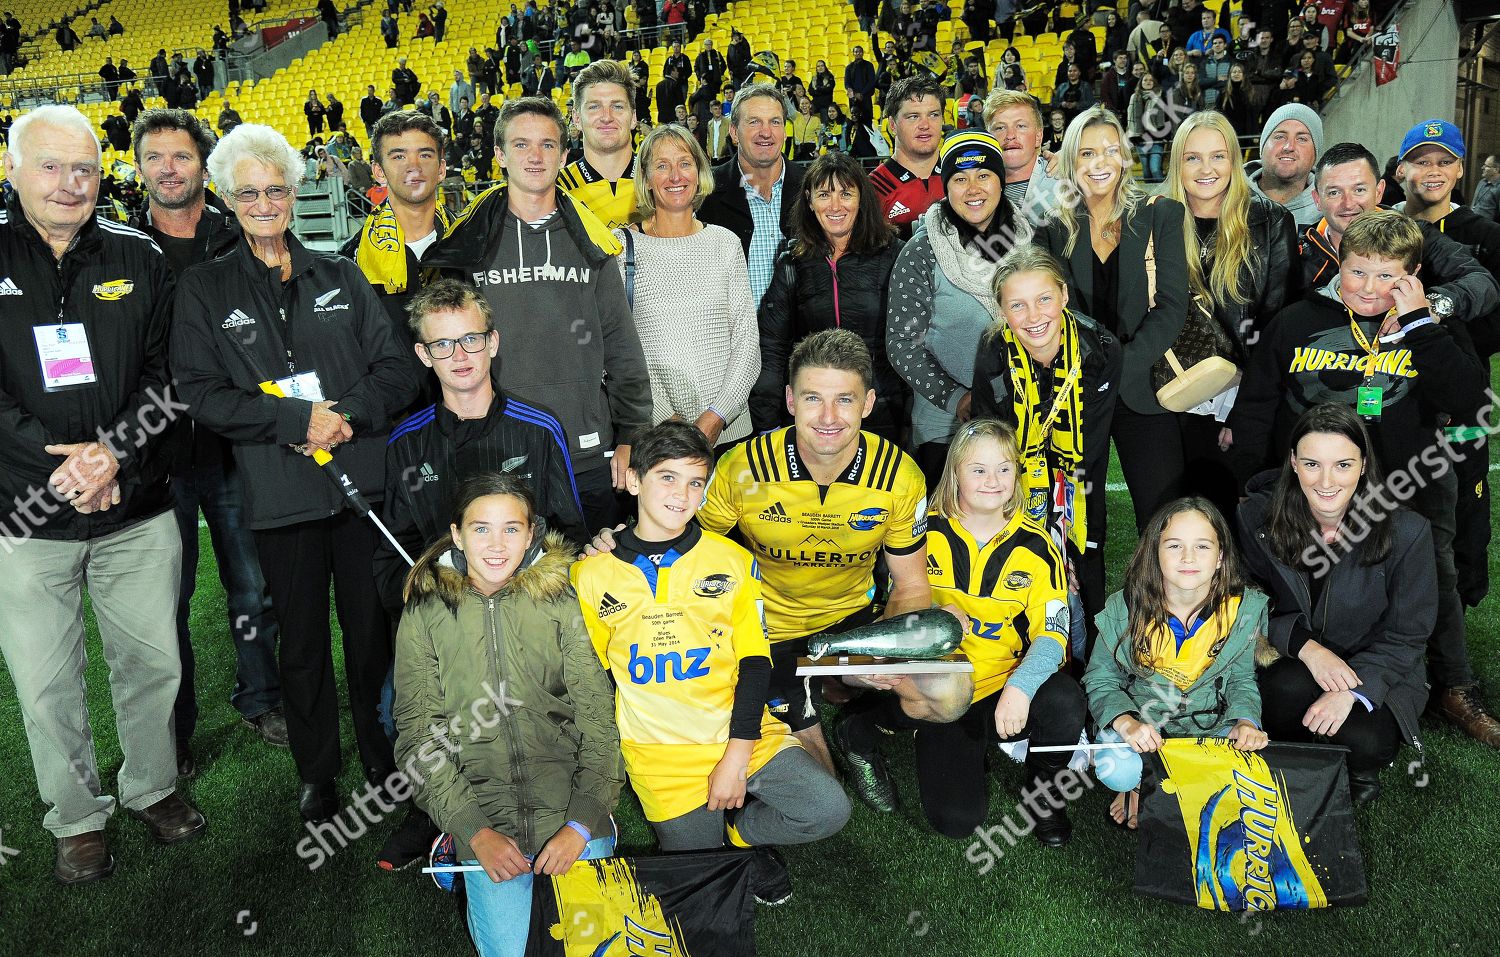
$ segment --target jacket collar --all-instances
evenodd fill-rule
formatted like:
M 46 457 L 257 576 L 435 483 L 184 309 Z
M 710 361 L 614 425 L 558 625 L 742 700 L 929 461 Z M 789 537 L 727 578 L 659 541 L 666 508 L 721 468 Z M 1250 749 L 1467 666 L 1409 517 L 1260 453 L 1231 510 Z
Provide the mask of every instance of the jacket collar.
M 291 261 L 291 275 L 288 281 L 294 281 L 311 269 L 313 264 L 313 257 L 310 251 L 301 243 L 290 229 L 284 234 Z M 252 277 L 266 277 L 273 267 L 268 267 L 254 255 L 248 238 L 243 238 L 236 249 L 242 269 Z
M 34 243 L 56 262 L 57 258 L 42 236 L 27 217 L 16 190 L 12 189 L 5 203 L 8 224 L 25 241 Z M 68 249 L 68 254 L 79 252 L 91 252 L 101 246 L 102 238 L 96 214 L 88 217 L 80 227 Z

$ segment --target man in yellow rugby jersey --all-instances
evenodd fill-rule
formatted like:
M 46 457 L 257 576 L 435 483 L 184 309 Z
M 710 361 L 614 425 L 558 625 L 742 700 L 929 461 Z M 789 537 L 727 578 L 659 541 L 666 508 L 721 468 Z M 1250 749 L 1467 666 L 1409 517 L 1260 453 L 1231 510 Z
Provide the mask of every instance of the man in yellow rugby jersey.
M 859 428 L 875 402 L 872 359 L 861 338 L 847 329 L 815 332 L 800 342 L 791 352 L 786 400 L 795 425 L 761 435 L 732 449 L 716 466 L 698 521 L 706 529 L 720 534 L 738 526 L 761 568 L 772 669 L 768 707 L 830 771 L 833 763 L 817 714 L 818 684 L 795 677 L 797 658 L 806 654 L 808 636 L 834 632 L 932 607 L 932 592 L 927 578 L 925 537 L 928 508 L 924 480 L 914 461 L 889 441 Z M 949 722 L 967 710 L 973 685 L 969 674 L 846 678 L 847 683 L 896 692 L 908 717 Z M 868 756 L 847 752 L 851 782 L 863 798 L 877 804 L 890 789 L 878 752 Z M 882 554 L 892 583 L 882 610 L 875 610 L 875 563 Z M 595 548 L 612 548 L 613 537 L 606 532 L 595 539 Z
M 634 93 L 635 81 L 626 65 L 616 60 L 596 60 L 581 71 L 573 82 L 574 116 L 583 138 L 582 156 L 562 169 L 558 181 L 560 186 L 612 229 L 628 226 L 635 215 L 636 199 L 633 176 L 634 153 L 632 136 L 635 125 Z
M 702 850 L 732 844 L 758 848 L 752 890 L 762 903 L 777 905 L 791 896 L 785 868 L 773 846 L 811 842 L 835 834 L 849 817 L 850 803 L 836 780 L 802 749 L 765 707 L 771 666 L 763 622 L 756 562 L 745 549 L 693 523 L 707 485 L 712 450 L 703 434 L 687 423 L 668 420 L 638 438 L 626 483 L 638 502 L 637 524 L 621 532 L 614 550 L 585 558 L 574 566 L 573 577 L 584 619 L 600 659 L 616 680 L 616 718 L 631 783 L 664 852 Z

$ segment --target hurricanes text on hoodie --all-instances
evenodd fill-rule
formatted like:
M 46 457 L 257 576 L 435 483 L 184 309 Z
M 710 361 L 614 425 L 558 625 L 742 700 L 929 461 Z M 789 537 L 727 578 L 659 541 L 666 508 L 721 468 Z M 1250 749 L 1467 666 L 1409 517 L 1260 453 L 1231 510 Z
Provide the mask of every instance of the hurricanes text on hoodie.
M 1481 399 L 1487 372 L 1469 350 L 1462 347 L 1442 324 L 1431 322 L 1410 329 L 1398 340 L 1381 344 L 1372 361 L 1351 328 L 1351 313 L 1339 297 L 1337 281 L 1283 310 L 1269 326 L 1262 341 L 1253 352 L 1228 423 L 1233 435 L 1232 464 L 1242 484 L 1258 471 L 1281 461 L 1294 423 L 1312 405 L 1329 402 L 1355 407 L 1368 363 L 1375 364 L 1369 384 L 1382 390 L 1381 414 L 1366 419 L 1376 453 L 1387 473 L 1397 469 L 1434 476 L 1445 456 L 1438 428 L 1448 417 L 1469 413 Z M 1354 316 L 1363 337 L 1372 344 L 1385 317 Z M 1423 307 L 1398 318 L 1403 328 L 1431 316 Z

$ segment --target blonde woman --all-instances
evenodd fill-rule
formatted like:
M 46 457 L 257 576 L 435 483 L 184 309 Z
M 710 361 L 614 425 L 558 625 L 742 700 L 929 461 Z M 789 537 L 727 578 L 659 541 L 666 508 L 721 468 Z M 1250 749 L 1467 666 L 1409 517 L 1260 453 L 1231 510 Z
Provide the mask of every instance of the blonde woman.
M 1149 372 L 1182 331 L 1189 301 L 1181 203 L 1169 198 L 1147 197 L 1134 179 L 1130 144 L 1120 121 L 1105 107 L 1097 106 L 1083 112 L 1068 126 L 1060 155 L 1061 202 L 1058 218 L 1039 232 L 1037 242 L 1066 264 L 1070 302 L 1121 341 L 1123 353 L 1118 402 L 1111 431 L 1133 502 L 1138 529 L 1163 503 L 1177 497 L 1185 466 L 1177 417 L 1157 404 Z
M 1184 205 L 1183 239 L 1191 301 L 1220 324 L 1237 350 L 1236 363 L 1244 370 L 1251 350 L 1266 326 L 1300 285 L 1300 271 L 1288 268 L 1296 256 L 1297 242 L 1293 217 L 1284 207 L 1253 193 L 1243 169 L 1233 126 L 1222 113 L 1204 110 L 1187 118 L 1173 137 L 1165 196 Z M 1223 425 L 1233 404 L 1234 390 L 1180 417 L 1192 493 L 1203 495 L 1228 514 L 1237 501 L 1235 484 L 1226 456 L 1233 437 Z
M 626 249 L 617 259 L 622 269 L 651 379 L 653 423 L 676 417 L 698 426 L 711 444 L 741 440 L 751 432 L 748 398 L 761 369 L 758 327 L 744 254 L 738 238 L 725 228 L 700 222 L 695 213 L 714 187 L 711 167 L 702 147 L 684 127 L 669 123 L 652 129 L 644 137 L 637 152 L 633 175 L 639 225 L 613 231 Z

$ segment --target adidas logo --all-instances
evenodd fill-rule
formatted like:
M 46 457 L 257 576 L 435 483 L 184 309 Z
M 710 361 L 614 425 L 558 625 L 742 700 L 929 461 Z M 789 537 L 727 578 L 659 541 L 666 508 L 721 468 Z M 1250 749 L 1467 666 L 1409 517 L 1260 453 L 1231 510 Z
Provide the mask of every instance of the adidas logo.
M 899 201 L 895 201 L 888 212 L 888 219 L 894 219 L 901 215 L 908 214 L 912 211 Z
M 600 618 L 604 618 L 608 616 L 625 610 L 626 605 L 614 597 L 606 591 L 603 595 L 598 610 L 598 614 Z
M 933 555 L 929 554 L 927 558 L 926 566 L 928 574 L 932 576 L 940 576 L 942 572 L 941 566 Z
M 24 294 L 22 290 L 15 284 L 11 278 L 7 277 L 0 281 L 0 296 L 19 296 Z
M 770 506 L 762 510 L 759 514 L 759 520 L 774 523 L 790 524 L 792 520 L 788 516 L 781 502 L 777 501 Z
M 255 324 L 256 320 L 249 316 L 239 309 L 235 309 L 221 324 L 221 328 L 226 330 L 238 327 L 246 326 Z
M 431 482 L 438 482 L 439 478 L 429 463 L 424 463 L 418 471 L 424 483 Z

